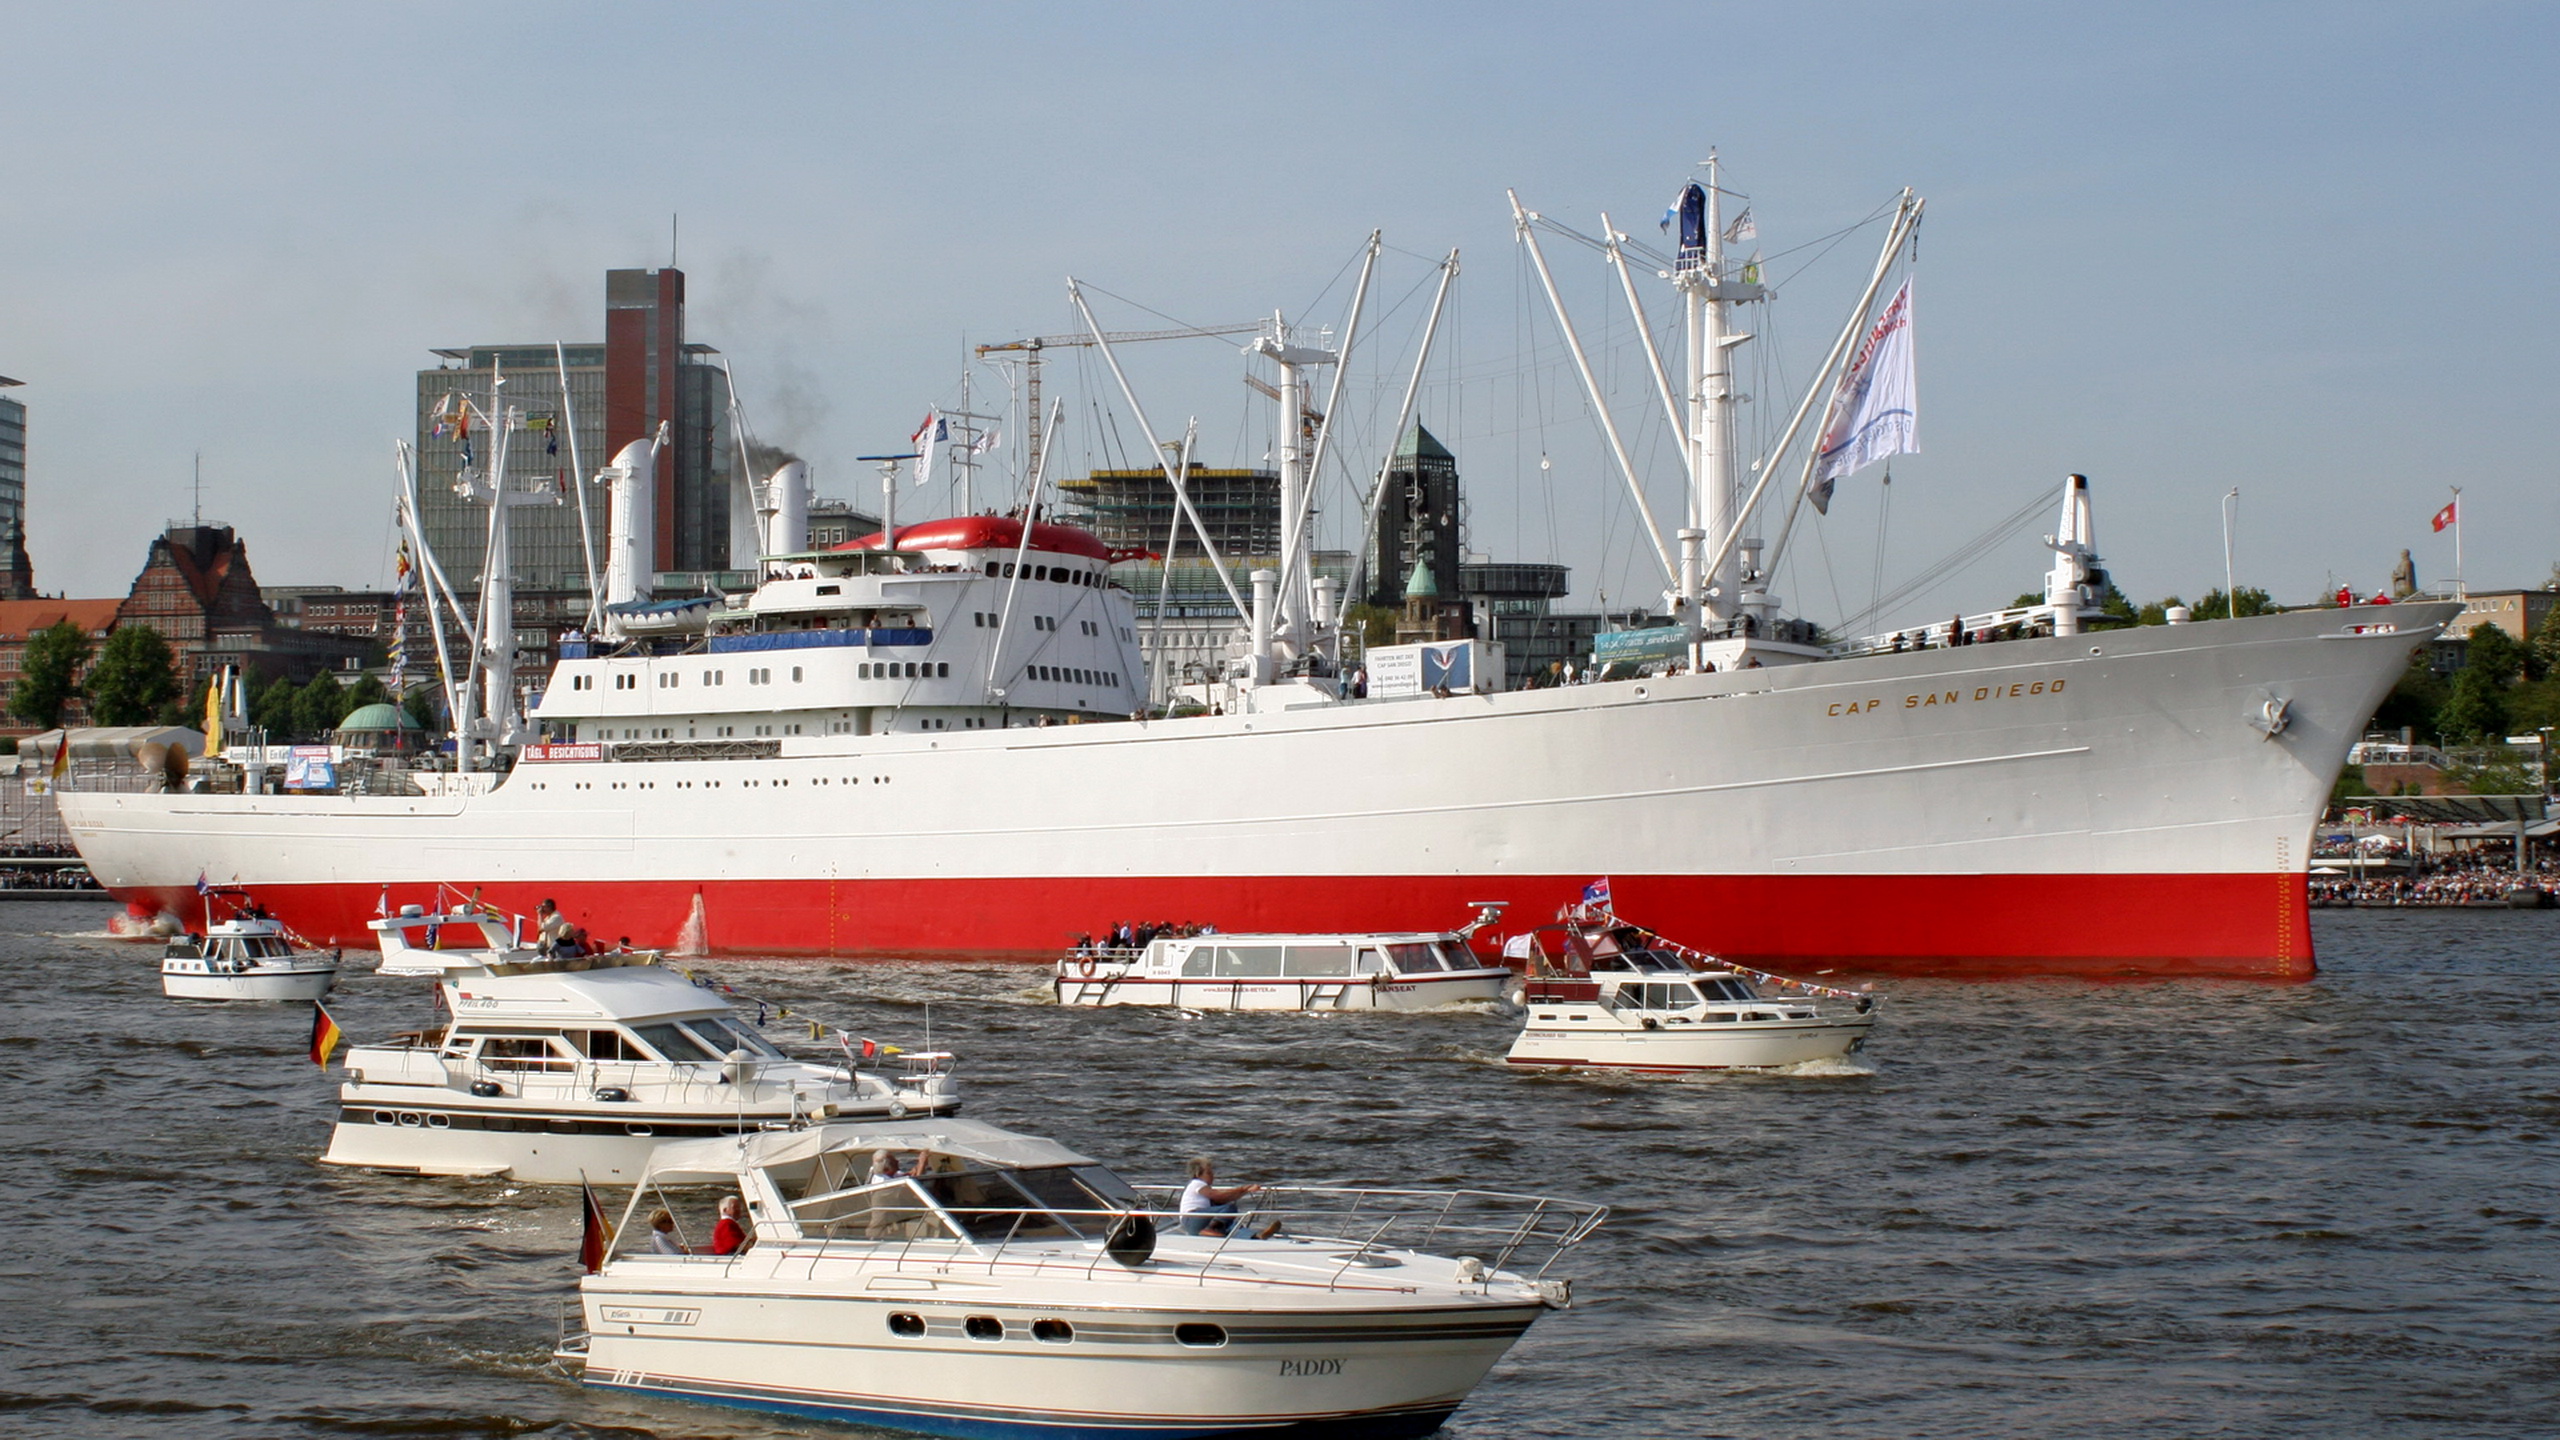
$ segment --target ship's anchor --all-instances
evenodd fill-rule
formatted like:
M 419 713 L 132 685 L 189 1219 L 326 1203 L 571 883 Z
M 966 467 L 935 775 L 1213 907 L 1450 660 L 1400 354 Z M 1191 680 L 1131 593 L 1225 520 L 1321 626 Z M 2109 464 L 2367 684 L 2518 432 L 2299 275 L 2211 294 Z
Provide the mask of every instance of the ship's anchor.
M 2263 699 L 2249 718 L 2249 724 L 2271 739 L 2282 733 L 2290 723 L 2290 701 L 2270 694 Z

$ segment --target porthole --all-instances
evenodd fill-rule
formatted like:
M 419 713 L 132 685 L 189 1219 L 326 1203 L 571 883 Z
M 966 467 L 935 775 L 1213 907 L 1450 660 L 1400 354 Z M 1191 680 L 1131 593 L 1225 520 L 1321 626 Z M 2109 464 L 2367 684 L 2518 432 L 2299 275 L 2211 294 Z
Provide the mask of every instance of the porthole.
M 398 1117 L 394 1112 L 377 1110 L 373 1114 L 373 1122 L 377 1125 L 389 1126 L 398 1124 Z
M 626 1135 L 637 1137 L 647 1137 L 653 1134 L 653 1128 L 650 1124 L 634 1122 L 625 1124 Z
M 1227 1332 L 1220 1325 L 1209 1323 L 1186 1323 L 1175 1326 L 1174 1337 L 1177 1343 L 1187 1347 L 1202 1348 L 1223 1347 L 1227 1341 Z
M 1061 1344 L 1070 1343 L 1073 1338 L 1073 1327 L 1066 1321 L 1050 1318 L 1034 1321 L 1032 1328 L 1033 1338 L 1038 1341 Z
M 416 1112 L 400 1112 L 398 1118 L 398 1124 L 405 1128 L 416 1128 L 422 1125 L 422 1116 Z
M 999 1341 L 1004 1338 L 1004 1326 L 1002 1321 L 996 1317 L 981 1315 L 972 1315 L 964 1319 L 964 1331 L 972 1340 Z
M 887 1325 L 892 1334 L 908 1338 L 921 1337 L 925 1331 L 925 1324 L 920 1316 L 912 1313 L 898 1312 L 887 1316 Z
M 427 1128 L 444 1129 L 450 1128 L 450 1116 L 440 1113 L 429 1113 L 426 1117 Z

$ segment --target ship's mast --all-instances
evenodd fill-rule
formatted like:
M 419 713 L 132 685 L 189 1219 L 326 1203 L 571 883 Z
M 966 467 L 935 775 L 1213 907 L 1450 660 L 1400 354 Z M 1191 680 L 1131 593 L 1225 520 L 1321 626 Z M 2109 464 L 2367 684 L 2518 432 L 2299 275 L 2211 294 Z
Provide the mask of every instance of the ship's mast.
M 1680 534 L 1679 602 L 1692 625 L 1731 621 L 1741 614 L 1741 569 L 1736 552 L 1728 548 L 1709 566 L 1705 552 L 1707 538 L 1733 529 L 1738 489 L 1734 445 L 1736 398 L 1731 378 L 1733 349 L 1752 337 L 1731 327 L 1727 306 L 1761 298 L 1759 284 L 1725 281 L 1719 159 L 1711 150 L 1695 236 L 1683 233 L 1674 278 L 1687 303 L 1687 429 L 1693 453 L 1687 518 Z
M 1249 352 L 1273 359 L 1279 367 L 1279 430 L 1277 441 L 1281 525 L 1276 624 L 1257 619 L 1253 629 L 1257 685 L 1273 678 L 1273 651 L 1292 658 L 1307 653 L 1312 643 L 1310 575 L 1306 537 L 1294 521 L 1304 507 L 1309 479 L 1305 472 L 1304 429 L 1307 391 L 1303 368 L 1340 363 L 1334 351 L 1290 344 L 1284 317 L 1275 310 L 1269 333 L 1256 339 Z M 1264 605 L 1260 593 L 1256 593 L 1256 609 Z

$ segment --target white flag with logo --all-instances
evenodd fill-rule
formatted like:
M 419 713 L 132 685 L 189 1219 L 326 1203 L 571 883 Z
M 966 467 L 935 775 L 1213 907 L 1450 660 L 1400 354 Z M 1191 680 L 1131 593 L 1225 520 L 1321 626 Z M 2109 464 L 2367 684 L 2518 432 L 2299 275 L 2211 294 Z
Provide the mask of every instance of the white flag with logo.
M 920 427 L 911 437 L 911 448 L 917 453 L 913 465 L 914 484 L 922 486 L 931 482 L 939 445 L 948 438 L 947 423 L 937 409 L 929 409 Z
M 1825 514 L 1835 480 L 1893 454 L 1917 453 L 1915 360 L 1912 330 L 1912 283 L 1907 279 L 1871 330 L 1855 359 L 1840 377 L 1820 440 L 1813 486 L 1807 497 Z

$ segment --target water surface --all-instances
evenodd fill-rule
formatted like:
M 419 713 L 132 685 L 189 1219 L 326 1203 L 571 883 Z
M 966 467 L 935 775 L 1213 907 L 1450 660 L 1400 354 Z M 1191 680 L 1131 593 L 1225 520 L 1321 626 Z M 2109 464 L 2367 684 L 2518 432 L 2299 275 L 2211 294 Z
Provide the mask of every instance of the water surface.
M 2522 913 L 2319 911 L 2313 919 L 2326 971 L 2309 985 L 1895 982 L 1864 1073 L 1668 1081 L 1529 1077 L 1499 1064 L 1515 1021 L 1494 1009 L 1416 1017 L 1060 1012 L 1025 968 L 722 962 L 706 967 L 745 990 L 891 1042 L 959 1049 L 973 1117 L 1053 1135 L 1146 1181 L 1172 1181 L 1189 1154 L 1213 1153 L 1223 1178 L 1542 1190 L 1610 1204 L 1611 1223 L 1569 1261 L 1580 1304 L 1539 1324 L 1443 1432 L 1450 1436 L 2551 1435 L 2559 1410 L 2560 1075 L 2551 1055 L 2560 990 L 2560 917 Z M 164 1001 L 152 951 L 100 937 L 108 906 L 38 901 L 0 906 L 0 960 L 14 984 L 0 1023 L 0 1180 L 18 1215 L 0 1259 L 0 1433 L 29 1436 L 843 1436 L 875 1433 L 583 1391 L 549 1367 L 578 1242 L 575 1195 L 490 1182 L 407 1180 L 320 1168 L 335 1086 L 304 1059 L 307 1009 Z M 353 1038 L 410 1028 L 428 1015 L 422 982 L 359 975 L 330 1004 Z

